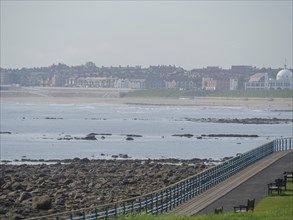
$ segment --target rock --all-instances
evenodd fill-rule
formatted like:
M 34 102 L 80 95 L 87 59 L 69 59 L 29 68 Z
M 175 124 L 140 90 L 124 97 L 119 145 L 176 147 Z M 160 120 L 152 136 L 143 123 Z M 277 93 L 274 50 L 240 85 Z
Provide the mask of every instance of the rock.
M 22 185 L 18 182 L 14 182 L 11 187 L 12 187 L 13 190 L 18 190 L 22 189 Z
M 95 184 L 94 182 L 90 182 L 88 185 L 88 188 L 92 188 L 96 185 Z
M 95 134 L 90 134 L 88 135 L 84 138 L 81 139 L 88 140 L 97 140 L 97 137 L 96 139 Z
M 127 137 L 126 139 L 127 141 L 131 141 L 135 139 L 131 137 Z
M 12 132 L 0 132 L 0 134 L 12 134 Z
M 20 220 L 25 219 L 24 216 L 21 215 L 16 213 L 9 212 L 8 214 L 8 218 L 12 220 Z
M 64 180 L 63 184 L 66 185 L 68 185 L 72 183 L 74 181 L 70 179 L 65 179 L 67 180 Z
M 20 195 L 19 199 L 17 200 L 20 202 L 21 202 L 30 198 L 31 198 L 31 194 L 27 192 L 22 192 Z
M 178 137 L 185 137 L 189 138 L 193 137 L 193 134 L 175 134 L 171 136 Z
M 144 160 L 109 160 L 104 159 L 90 160 L 86 159 L 82 162 L 83 159 L 76 158 L 73 160 L 63 160 L 62 163 L 45 165 L 23 165 L 19 166 L 11 165 L 0 166 L 1 171 L 5 172 L 5 181 L 0 188 L 0 219 L 9 219 L 8 212 L 20 214 L 26 219 L 31 217 L 45 215 L 51 213 L 61 212 L 88 207 L 93 205 L 98 206 L 112 201 L 116 202 L 138 195 L 143 195 L 181 180 L 189 176 L 202 171 L 201 165 L 206 161 L 201 159 L 183 160 L 176 159 Z M 128 155 L 120 154 L 113 157 L 120 158 L 128 157 Z M 12 185 L 18 182 L 22 187 L 18 190 L 14 190 L 13 187 L 19 188 L 18 184 Z M 183 162 L 189 166 L 182 166 Z M 6 189 L 2 189 L 5 185 Z
M 5 182 L 5 181 L 3 177 L 0 177 L 0 188 Z
M 87 163 L 91 161 L 87 158 L 84 158 L 80 160 L 80 162 L 85 163 Z
M 49 196 L 45 195 L 46 196 L 39 196 L 33 197 L 32 202 L 32 207 L 35 209 L 43 210 L 47 210 L 51 209 L 52 205 L 51 200 Z
M 132 134 L 127 134 L 127 137 L 144 137 L 142 135 Z
M 126 154 L 119 154 L 120 159 L 121 158 L 124 158 L 125 159 L 130 157 Z
M 8 190 L 6 189 L 11 190 L 12 188 L 12 182 L 8 182 L 6 183 L 1 187 L 5 190 Z

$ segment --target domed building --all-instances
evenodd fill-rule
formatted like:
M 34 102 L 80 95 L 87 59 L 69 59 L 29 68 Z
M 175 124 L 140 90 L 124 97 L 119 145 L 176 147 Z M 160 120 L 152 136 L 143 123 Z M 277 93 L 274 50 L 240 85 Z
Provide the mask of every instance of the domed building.
M 269 83 L 269 89 L 293 89 L 293 79 L 292 75 L 293 75 L 291 71 L 287 69 L 286 70 L 286 65 L 285 68 L 285 69 L 280 70 L 277 75 L 276 78 L 276 80 L 269 80 L 268 85 Z
M 275 89 L 273 90 L 293 89 L 293 76 L 292 72 L 288 69 L 287 69 L 285 65 L 285 68 L 279 71 L 276 76 L 276 79 L 269 79 L 267 73 L 257 73 L 252 76 L 251 76 L 249 81 L 245 83 L 245 90 L 253 89 L 264 90 Z
M 283 80 L 292 79 L 292 73 L 291 71 L 287 69 L 282 69 L 284 70 L 280 70 L 277 75 L 276 78 L 276 80 Z

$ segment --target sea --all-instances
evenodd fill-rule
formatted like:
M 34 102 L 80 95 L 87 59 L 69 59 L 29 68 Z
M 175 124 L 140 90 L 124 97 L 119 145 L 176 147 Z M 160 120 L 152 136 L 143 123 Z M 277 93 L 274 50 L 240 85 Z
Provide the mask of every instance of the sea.
M 196 158 L 218 160 L 227 157 L 234 156 L 238 153 L 243 153 L 278 138 L 292 136 L 292 123 L 285 124 L 254 124 L 220 123 L 209 122 L 198 120 L 212 118 L 217 119 L 273 118 L 292 119 L 292 112 L 263 110 L 254 109 L 247 107 L 229 107 L 187 106 L 157 105 L 111 104 L 52 104 L 1 102 L 0 153 L 0 161 L 40 160 L 58 160 L 79 158 L 98 159 L 108 159 L 126 157 L 133 159 L 163 159 L 167 158 L 188 159 Z M 256 135 L 259 137 L 205 137 L 209 134 L 223 134 Z M 86 136 L 96 137 L 89 141 Z M 184 134 L 191 134 L 188 138 Z M 186 120 L 189 118 L 197 120 Z

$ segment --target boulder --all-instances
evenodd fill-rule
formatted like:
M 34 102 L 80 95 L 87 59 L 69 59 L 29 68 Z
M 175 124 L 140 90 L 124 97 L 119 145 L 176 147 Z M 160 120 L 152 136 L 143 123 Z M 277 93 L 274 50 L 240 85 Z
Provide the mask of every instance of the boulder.
M 119 154 L 119 157 L 122 158 L 126 159 L 130 157 L 126 154 Z
M 84 158 L 80 160 L 80 162 L 85 163 L 87 163 L 91 161 L 87 158 Z
M 16 220 L 20 220 L 25 219 L 24 216 L 21 215 L 16 213 L 10 212 L 7 214 L 8 219 Z
M 5 181 L 3 177 L 0 177 L 0 188 L 3 184 L 4 186 Z
M 32 207 L 35 209 L 43 210 L 47 210 L 51 209 L 52 205 L 51 200 L 49 196 L 45 195 L 46 196 L 39 196 L 33 197 L 32 202 Z

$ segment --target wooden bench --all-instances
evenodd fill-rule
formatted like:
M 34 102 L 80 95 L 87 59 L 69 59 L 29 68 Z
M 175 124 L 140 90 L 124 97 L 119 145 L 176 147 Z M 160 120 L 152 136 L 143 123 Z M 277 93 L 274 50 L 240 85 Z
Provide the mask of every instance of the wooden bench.
M 223 213 L 223 205 L 222 207 L 216 208 L 215 209 L 215 214 L 218 214 Z
M 284 187 L 285 186 L 286 188 L 286 184 L 285 180 L 281 179 L 276 179 L 274 183 L 269 183 L 268 186 L 268 195 L 270 195 L 274 192 L 272 191 L 277 191 L 278 195 L 279 194 L 282 192 L 282 187 Z
M 234 211 L 235 213 L 244 212 L 253 211 L 254 209 L 255 203 L 255 199 L 249 200 L 248 198 L 247 205 L 244 205 L 234 206 Z
M 282 179 L 280 180 L 280 184 L 282 188 L 283 190 L 283 187 L 285 191 L 286 190 L 287 182 L 287 178 Z M 276 179 L 276 181 L 277 181 L 277 180 Z
M 288 178 L 289 180 L 290 178 L 293 183 L 293 170 L 292 172 L 286 171 L 283 173 L 284 179 L 287 183 Z

